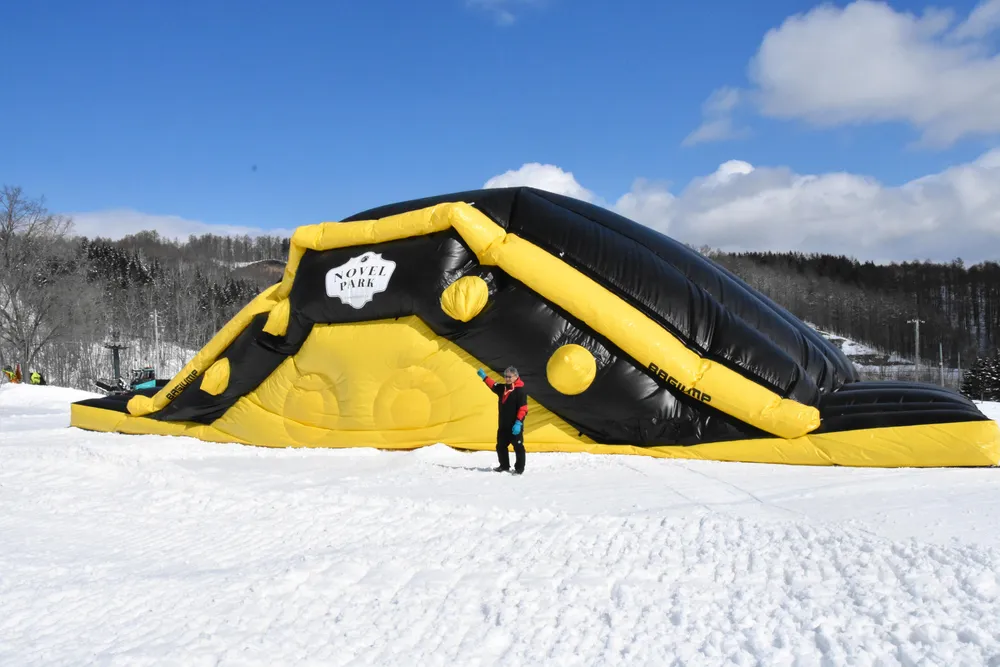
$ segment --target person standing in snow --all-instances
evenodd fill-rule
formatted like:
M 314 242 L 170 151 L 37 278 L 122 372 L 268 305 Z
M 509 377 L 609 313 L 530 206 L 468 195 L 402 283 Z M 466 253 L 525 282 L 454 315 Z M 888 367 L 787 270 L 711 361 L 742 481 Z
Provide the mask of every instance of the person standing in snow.
M 515 465 L 513 473 L 519 475 L 523 473 L 526 460 L 523 435 L 523 425 L 528 411 L 526 390 L 517 370 L 512 365 L 504 371 L 505 384 L 500 384 L 489 378 L 483 369 L 478 369 L 479 376 L 498 398 L 498 427 L 496 448 L 500 465 L 493 471 L 502 472 L 510 470 L 508 445 L 513 445 L 515 456 Z

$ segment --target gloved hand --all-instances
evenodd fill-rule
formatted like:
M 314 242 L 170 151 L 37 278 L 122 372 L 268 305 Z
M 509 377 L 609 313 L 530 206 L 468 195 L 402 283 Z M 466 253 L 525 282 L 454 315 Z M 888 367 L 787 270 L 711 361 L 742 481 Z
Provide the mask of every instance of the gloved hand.
M 481 379 L 485 379 L 487 377 L 487 373 L 482 369 L 478 369 L 478 374 Z
M 516 420 L 513 426 L 512 433 L 515 435 L 520 435 L 522 431 L 523 424 L 520 420 Z

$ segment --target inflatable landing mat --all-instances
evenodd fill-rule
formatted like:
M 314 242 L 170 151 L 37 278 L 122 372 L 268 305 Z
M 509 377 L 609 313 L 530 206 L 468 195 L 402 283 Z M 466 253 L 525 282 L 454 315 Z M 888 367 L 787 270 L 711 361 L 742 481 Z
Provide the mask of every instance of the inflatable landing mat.
M 497 399 L 475 373 L 487 368 L 496 380 L 509 364 L 518 368 L 531 400 L 524 430 L 526 450 L 628 454 L 791 464 L 873 466 L 993 466 L 1000 460 L 1000 428 L 962 395 L 933 385 L 859 381 L 855 368 L 835 345 L 732 274 L 679 242 L 600 207 L 526 187 L 465 192 L 400 203 L 358 214 L 346 220 L 301 227 L 294 233 L 283 279 L 248 304 L 165 387 L 136 393 L 84 401 L 72 405 L 72 425 L 92 430 L 193 436 L 204 440 L 276 447 L 369 447 L 409 449 L 441 442 L 460 449 L 494 449 Z

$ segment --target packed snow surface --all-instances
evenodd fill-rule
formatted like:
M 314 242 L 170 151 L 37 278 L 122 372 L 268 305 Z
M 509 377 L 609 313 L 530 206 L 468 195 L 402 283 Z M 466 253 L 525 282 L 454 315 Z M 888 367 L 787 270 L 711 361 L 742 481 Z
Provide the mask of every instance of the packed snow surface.
M 406 453 L 373 450 L 272 450 L 165 437 L 96 434 L 68 428 L 68 403 L 89 394 L 56 388 L 6 385 L 0 396 L 0 665 L 620 665 L 1000 665 L 1000 471 L 993 469 L 890 469 L 812 468 L 570 454 L 530 455 L 524 477 L 492 473 L 495 454 L 458 452 L 440 445 Z M 990 417 L 1000 417 L 1000 405 L 986 404 Z

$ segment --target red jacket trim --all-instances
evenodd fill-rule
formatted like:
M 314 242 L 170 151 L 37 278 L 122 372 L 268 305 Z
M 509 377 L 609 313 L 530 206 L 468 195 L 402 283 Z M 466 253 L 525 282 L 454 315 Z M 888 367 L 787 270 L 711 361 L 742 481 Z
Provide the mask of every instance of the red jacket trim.
M 510 389 L 505 390 L 502 398 L 502 402 L 506 403 L 505 402 L 509 394 L 513 392 L 516 389 L 525 385 L 519 377 L 513 384 Z
M 504 404 L 508 396 L 516 388 L 525 387 L 523 382 L 519 377 L 510 389 L 505 391 L 501 398 L 501 402 Z M 517 415 L 517 419 L 523 422 L 528 412 L 528 407 L 527 403 L 519 408 Z M 483 380 L 488 387 L 492 388 L 497 384 L 491 377 L 487 377 Z

